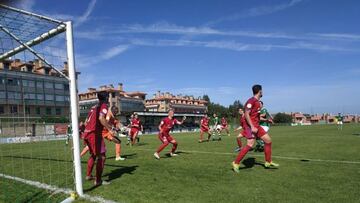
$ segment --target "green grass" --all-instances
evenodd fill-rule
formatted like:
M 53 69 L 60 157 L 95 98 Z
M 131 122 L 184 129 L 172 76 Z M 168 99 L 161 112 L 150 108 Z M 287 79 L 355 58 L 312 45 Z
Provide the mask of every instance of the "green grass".
M 263 169 L 263 153 L 251 152 L 246 156 L 239 174 L 232 172 L 230 164 L 237 155 L 233 151 L 236 145 L 234 132 L 231 137 L 224 137 L 222 142 L 197 143 L 198 134 L 174 134 L 179 144 L 180 156 L 171 158 L 166 156 L 170 149 L 169 145 L 161 154 L 161 160 L 155 160 L 153 154 L 160 142 L 156 136 L 142 136 L 140 145 L 132 147 L 123 145 L 123 156 L 128 157 L 126 161 L 118 162 L 114 161 L 114 144 L 107 143 L 108 152 L 104 175 L 104 180 L 110 180 L 110 185 L 93 188 L 91 182 L 84 182 L 84 188 L 87 194 L 121 202 L 272 202 L 359 202 L 360 180 L 360 136 L 352 135 L 360 132 L 360 126 L 355 124 L 344 125 L 344 131 L 338 131 L 335 125 L 326 125 L 295 127 L 273 127 L 270 132 L 273 139 L 273 160 L 280 164 L 279 169 Z M 42 182 L 64 188 L 73 188 L 71 154 L 69 147 L 64 146 L 64 142 L 48 142 L 44 143 L 0 145 L 0 172 Z M 40 195 L 43 199 L 34 199 L 34 202 L 57 201 L 48 199 L 48 195 Z M 86 157 L 84 157 L 82 167 L 84 175 L 86 168 Z M 0 189 L 0 203 L 6 200 Z M 29 189 L 20 189 L 25 193 L 34 189 L 28 185 Z M 11 187 L 16 192 L 20 186 L 16 184 Z M 344 163 L 336 161 L 351 161 L 355 163 Z M 9 189 L 10 197 L 16 197 Z M 0 188 L 5 184 L 1 178 Z M 78 202 L 87 202 L 82 199 Z

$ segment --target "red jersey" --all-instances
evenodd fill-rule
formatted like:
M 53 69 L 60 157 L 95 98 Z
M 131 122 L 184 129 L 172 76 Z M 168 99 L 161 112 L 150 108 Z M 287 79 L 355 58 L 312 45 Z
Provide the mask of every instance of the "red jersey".
M 221 120 L 222 126 L 227 126 L 228 123 L 227 122 L 225 118 L 222 118 Z
M 135 119 L 135 118 L 131 120 L 131 128 L 133 129 L 140 130 L 141 124 L 141 123 L 140 119 Z
M 240 118 L 240 125 L 242 128 L 246 128 L 244 127 L 248 125 L 247 124 L 246 120 L 245 115 L 242 115 Z
M 248 112 L 249 112 L 250 118 L 254 126 L 259 126 L 260 117 L 260 113 L 261 107 L 260 109 L 260 104 L 259 99 L 258 101 L 255 97 L 251 97 L 245 104 L 245 111 Z M 249 126 L 247 123 L 246 124 Z
M 88 133 L 94 132 L 97 133 L 101 133 L 103 129 L 103 127 L 101 123 L 100 124 L 99 116 L 101 115 L 106 116 L 106 115 L 108 111 L 108 107 L 106 103 L 101 103 L 96 105 L 91 108 L 88 114 L 87 121 L 85 128 L 85 132 Z
M 164 118 L 161 122 L 160 126 L 162 130 L 163 133 L 168 134 L 175 124 L 179 124 L 180 122 L 176 119 L 174 118 L 170 119 L 169 117 L 165 117 L 167 118 Z
M 209 120 L 211 119 L 207 118 L 205 118 L 205 117 L 201 119 L 201 127 L 204 128 L 208 128 L 209 126 Z

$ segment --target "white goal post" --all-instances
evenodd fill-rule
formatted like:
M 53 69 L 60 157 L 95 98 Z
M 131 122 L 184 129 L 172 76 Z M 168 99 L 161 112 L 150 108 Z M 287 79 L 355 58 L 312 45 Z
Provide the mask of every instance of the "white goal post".
M 78 195 L 83 196 L 82 176 L 80 154 L 80 144 L 78 114 L 79 116 L 78 108 L 77 79 L 74 52 L 72 21 L 64 22 L 60 21 L 44 16 L 15 8 L 0 4 L 0 28 L 0 32 L 4 36 L 8 37 L 12 41 L 12 44 L 16 43 L 16 46 L 6 48 L 6 43 L 1 51 L 0 49 L 0 62 L 7 60 L 16 55 L 22 52 L 27 51 L 28 54 L 32 54 L 35 58 L 41 61 L 53 70 L 57 72 L 60 76 L 69 80 L 70 94 L 70 105 L 73 146 L 73 154 L 75 178 L 76 191 Z M 34 47 L 64 32 L 65 32 L 66 48 L 68 70 L 68 74 L 65 74 L 61 71 L 50 61 L 46 58 L 46 54 L 38 53 Z M 57 25 L 56 27 L 50 29 L 35 35 L 35 33 L 30 40 L 27 34 L 19 35 L 14 27 L 8 27 L 12 23 L 16 24 L 17 15 L 25 16 L 24 19 L 27 17 L 33 21 L 37 21 Z M 8 13 L 12 13 L 13 17 L 7 17 Z M 26 28 L 27 24 L 22 26 Z M 22 31 L 26 33 L 26 30 Z M 8 22 L 13 21 L 15 22 Z

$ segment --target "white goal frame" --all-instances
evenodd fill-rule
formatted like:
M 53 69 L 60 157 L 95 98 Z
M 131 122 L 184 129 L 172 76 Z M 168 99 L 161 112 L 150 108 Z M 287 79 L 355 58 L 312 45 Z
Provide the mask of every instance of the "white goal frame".
M 30 12 L 0 4 L 0 7 L 19 13 L 37 18 L 48 21 L 60 24 L 57 28 L 50 30 L 31 40 L 26 42 L 21 41 L 17 36 L 9 31 L 5 26 L 0 24 L 0 31 L 5 33 L 14 40 L 21 45 L 17 47 L 0 55 L 0 62 L 23 51 L 27 50 L 36 56 L 37 58 L 56 71 L 62 76 L 68 79 L 70 86 L 70 104 L 73 145 L 74 149 L 73 153 L 74 163 L 75 181 L 76 191 L 79 196 L 83 196 L 82 174 L 81 169 L 80 146 L 79 128 L 78 115 L 79 115 L 78 108 L 78 101 L 77 88 L 76 73 L 74 51 L 73 36 L 72 21 L 63 22 L 44 16 Z M 63 32 L 66 32 L 66 41 L 67 61 L 69 70 L 68 77 L 59 70 L 51 65 L 47 60 L 35 51 L 32 47 L 45 41 Z

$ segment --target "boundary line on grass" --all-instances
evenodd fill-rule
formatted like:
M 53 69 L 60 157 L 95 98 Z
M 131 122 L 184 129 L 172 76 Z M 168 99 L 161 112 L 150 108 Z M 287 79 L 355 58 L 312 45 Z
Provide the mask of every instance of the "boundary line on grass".
M 60 188 L 46 184 L 35 181 L 28 180 L 17 177 L 11 176 L 4 174 L 0 173 L 0 178 L 5 178 L 11 180 L 12 180 L 26 184 L 32 186 L 36 187 L 40 189 L 43 189 L 51 191 L 56 194 L 57 193 L 63 193 L 69 195 L 71 195 L 74 191 L 70 189 L 66 188 Z M 114 201 L 105 199 L 101 197 L 97 196 L 92 196 L 85 194 L 80 198 L 87 200 L 91 202 L 110 203 L 117 203 Z M 69 202 L 69 198 L 65 200 Z
M 312 159 L 296 157 L 290 157 L 274 155 L 272 157 L 274 158 L 292 160 L 306 161 L 323 162 L 333 163 L 350 164 L 360 164 L 360 161 L 349 161 L 335 160 L 317 159 Z M 238 153 L 220 152 L 214 152 L 202 151 L 184 150 L 179 150 L 179 152 L 197 153 L 200 154 L 208 154 L 227 155 L 235 155 Z M 264 157 L 264 155 L 251 154 L 251 156 L 260 157 Z M 154 151 L 156 150 L 146 149 L 137 149 L 136 150 L 150 151 Z

